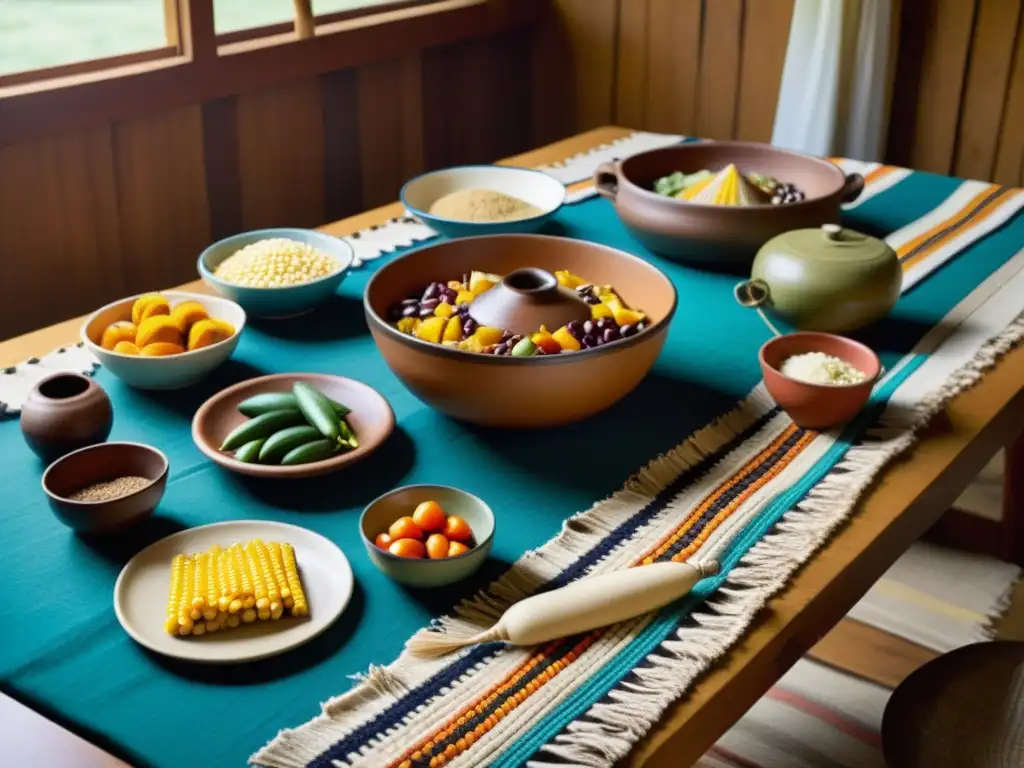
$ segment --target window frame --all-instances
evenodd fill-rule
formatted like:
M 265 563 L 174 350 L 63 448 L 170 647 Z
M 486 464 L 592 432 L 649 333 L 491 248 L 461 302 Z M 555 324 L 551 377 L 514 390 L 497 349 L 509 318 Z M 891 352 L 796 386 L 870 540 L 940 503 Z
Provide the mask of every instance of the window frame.
M 484 36 L 538 21 L 551 0 L 396 0 L 383 5 L 315 16 L 309 37 L 300 37 L 301 6 L 309 7 L 309 0 L 295 0 L 296 25 L 274 25 L 217 36 L 214 29 L 213 0 L 165 0 L 165 17 L 168 39 L 177 32 L 176 46 L 0 77 L 0 146 L 47 135 L 140 116 L 156 111 L 209 101 L 259 88 L 403 55 L 408 52 Z

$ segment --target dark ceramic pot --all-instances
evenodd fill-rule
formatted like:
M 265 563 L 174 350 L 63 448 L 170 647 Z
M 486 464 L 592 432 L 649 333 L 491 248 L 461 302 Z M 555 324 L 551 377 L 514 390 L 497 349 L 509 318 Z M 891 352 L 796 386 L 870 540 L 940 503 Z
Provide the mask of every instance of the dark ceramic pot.
M 674 284 L 653 265 L 631 254 L 588 241 L 537 235 L 498 235 L 440 241 L 407 253 L 378 269 L 363 293 L 366 318 L 375 343 L 391 370 L 421 400 L 454 418 L 484 425 L 509 428 L 551 427 L 575 422 L 600 412 L 631 392 L 650 370 L 664 344 L 677 301 Z M 557 355 L 520 357 L 479 354 L 424 341 L 400 332 L 386 320 L 390 306 L 422 290 L 429 283 L 476 269 L 505 276 L 528 267 L 545 271 L 568 270 L 597 285 L 612 285 L 629 306 L 645 311 L 653 324 L 641 333 L 593 349 Z
M 107 394 L 92 378 L 77 373 L 57 373 L 41 380 L 31 391 L 21 410 L 20 424 L 23 435 L 28 445 L 44 462 L 49 463 L 74 450 L 105 441 L 111 431 L 113 420 L 113 410 Z
M 865 184 L 860 174 L 845 175 L 839 167 L 829 161 L 761 144 L 741 142 L 695 142 L 641 153 L 618 163 L 603 163 L 594 174 L 598 192 L 613 201 L 617 212 L 627 229 L 648 250 L 676 260 L 732 270 L 748 269 L 758 249 L 770 239 L 789 230 L 819 227 L 824 224 L 840 222 L 840 204 L 856 199 Z M 652 191 L 655 180 L 678 171 L 692 173 L 702 169 L 718 171 L 733 162 L 743 173 L 755 172 L 794 184 L 807 195 L 803 202 L 780 205 L 733 206 L 696 203 L 659 195 Z

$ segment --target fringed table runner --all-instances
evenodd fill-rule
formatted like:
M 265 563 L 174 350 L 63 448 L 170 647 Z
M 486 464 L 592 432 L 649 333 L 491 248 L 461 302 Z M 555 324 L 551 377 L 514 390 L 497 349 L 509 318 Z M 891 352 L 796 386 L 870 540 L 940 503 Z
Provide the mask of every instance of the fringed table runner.
M 143 393 L 124 386 L 101 367 L 95 374 L 115 405 L 114 439 L 151 443 L 169 455 L 171 469 L 165 498 L 152 522 L 105 544 L 80 540 L 55 521 L 37 487 L 41 466 L 23 445 L 14 419 L 0 422 L 1 539 L 5 542 L 5 579 L 18 600 L 0 603 L 0 622 L 11 629 L 0 646 L 0 685 L 137 765 L 241 765 L 250 755 L 267 766 L 430 765 L 612 764 L 652 727 L 659 714 L 742 635 L 755 612 L 843 520 L 872 476 L 913 440 L 914 431 L 945 399 L 969 384 L 1020 334 L 1022 215 L 1020 190 L 982 192 L 973 182 L 876 166 L 840 164 L 867 172 L 866 194 L 845 212 L 848 226 L 890 238 L 912 268 L 930 271 L 907 291 L 890 317 L 858 336 L 878 351 L 889 372 L 869 410 L 842 434 L 816 434 L 794 428 L 760 390 L 756 350 L 769 334 L 756 314 L 734 304 L 731 277 L 696 270 L 644 253 L 625 232 L 608 202 L 592 195 L 585 180 L 598 162 L 682 139 L 641 133 L 550 169 L 579 200 L 556 215 L 550 231 L 640 253 L 669 274 L 681 300 L 662 356 L 634 393 L 604 413 L 570 428 L 533 433 L 501 432 L 454 423 L 418 402 L 385 367 L 365 329 L 360 301 L 374 259 L 435 235 L 414 221 L 399 219 L 351 237 L 365 266 L 349 275 L 332 304 L 305 318 L 248 326 L 232 359 L 197 386 L 179 392 Z M 326 634 L 294 653 L 242 667 L 188 667 L 150 656 L 121 632 L 110 608 L 112 586 L 122 564 L 146 543 L 182 527 L 245 517 L 301 524 L 332 539 L 349 554 L 358 588 L 347 611 Z M 197 406 L 220 388 L 256 375 L 297 370 L 348 374 L 365 381 L 389 398 L 400 428 L 358 471 L 296 485 L 253 482 L 218 470 L 193 447 L 188 426 Z M 439 630 L 461 632 L 489 625 L 513 600 L 585 575 L 691 555 L 718 556 L 724 569 L 687 599 L 656 615 L 530 650 L 483 645 L 436 662 L 399 655 L 406 640 L 440 614 Z M 398 484 L 455 484 L 488 500 L 498 519 L 492 559 L 473 580 L 439 592 L 405 591 L 378 573 L 364 556 L 356 522 L 365 503 Z M 13 406 L 36 367 L 90 367 L 74 347 L 0 377 L 0 398 Z M 182 737 L 214 722 L 225 738 L 195 739 L 186 753 Z M 581 514 L 570 516 L 611 492 L 637 467 L 643 467 L 619 490 Z M 316 704 L 338 694 L 313 721 Z M 352 689 L 345 675 L 366 672 Z M 24 622 L 23 605 L 33 605 L 33 620 Z M 262 748 L 278 729 L 296 725 Z

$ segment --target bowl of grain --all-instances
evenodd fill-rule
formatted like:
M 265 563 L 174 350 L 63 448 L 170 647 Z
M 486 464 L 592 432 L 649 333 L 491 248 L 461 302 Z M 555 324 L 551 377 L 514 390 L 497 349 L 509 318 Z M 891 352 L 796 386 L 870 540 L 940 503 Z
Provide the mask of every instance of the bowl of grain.
M 851 339 L 833 334 L 812 332 L 797 332 L 776 337 L 764 344 L 758 354 L 766 389 L 797 426 L 808 429 L 823 430 L 848 422 L 858 414 L 868 400 L 882 369 L 878 356 L 867 346 Z
M 55 516 L 64 524 L 80 533 L 103 533 L 120 530 L 150 516 L 164 495 L 169 465 L 167 457 L 157 449 L 143 444 L 127 442 L 110 442 L 82 448 L 66 455 L 47 467 L 41 482 Z
M 198 258 L 198 270 L 204 281 L 220 294 L 238 303 L 252 318 L 285 318 L 304 314 L 311 311 L 334 295 L 354 259 L 353 249 L 345 240 L 314 230 L 291 228 L 275 228 L 246 232 L 225 238 L 208 247 Z
M 441 234 L 450 238 L 505 233 L 532 233 L 538 231 L 564 203 L 567 191 L 562 183 L 542 171 L 508 166 L 482 165 L 454 167 L 426 173 L 407 182 L 401 190 L 400 199 L 410 213 Z

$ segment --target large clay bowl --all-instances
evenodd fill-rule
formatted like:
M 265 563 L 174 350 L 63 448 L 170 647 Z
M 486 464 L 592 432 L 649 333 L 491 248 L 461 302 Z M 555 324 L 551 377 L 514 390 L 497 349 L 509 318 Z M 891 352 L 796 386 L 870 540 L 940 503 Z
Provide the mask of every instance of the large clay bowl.
M 858 174 L 845 175 L 839 167 L 829 161 L 757 143 L 735 142 L 694 142 L 642 153 L 620 162 L 600 165 L 594 178 L 599 192 L 614 202 L 617 213 L 630 233 L 647 249 L 673 259 L 732 270 L 748 270 L 758 249 L 771 238 L 789 230 L 819 227 L 840 221 L 840 205 L 856 198 L 863 188 L 863 178 Z M 742 172 L 757 172 L 794 184 L 807 194 L 805 201 L 783 205 L 727 206 L 688 202 L 658 195 L 652 191 L 655 180 L 677 171 L 691 173 L 702 169 L 719 170 L 733 162 Z
M 656 267 L 630 254 L 590 242 L 538 235 L 496 235 L 439 242 L 411 252 L 379 269 L 367 286 L 363 299 L 368 324 L 379 350 L 392 370 L 418 398 L 454 418 L 484 425 L 511 428 L 551 427 L 578 421 L 604 410 L 634 389 L 649 371 L 663 346 L 668 327 L 676 307 L 676 291 L 670 280 Z M 529 266 L 550 271 L 567 269 L 596 284 L 612 284 L 627 304 L 645 311 L 654 323 L 642 333 L 591 350 L 539 357 L 519 358 L 478 354 L 426 342 L 401 333 L 384 319 L 391 304 L 420 292 L 431 281 L 450 279 L 475 269 L 504 275 Z

